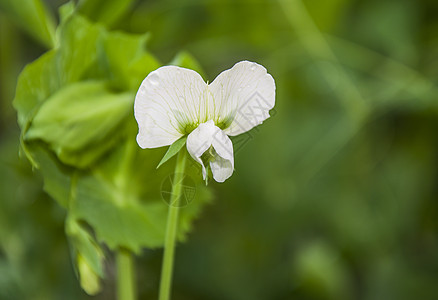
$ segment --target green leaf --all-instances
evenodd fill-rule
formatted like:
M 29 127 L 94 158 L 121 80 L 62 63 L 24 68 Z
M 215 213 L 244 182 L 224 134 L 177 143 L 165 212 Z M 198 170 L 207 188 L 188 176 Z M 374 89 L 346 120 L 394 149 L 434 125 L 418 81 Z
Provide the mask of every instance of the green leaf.
M 45 99 L 59 88 L 58 72 L 56 66 L 56 52 L 52 50 L 46 53 L 33 63 L 27 65 L 19 76 L 16 90 L 16 94 L 12 104 L 17 111 L 18 115 L 18 122 L 22 130 L 25 130 L 26 125 L 40 105 Z M 40 75 L 44 73 L 44 77 Z
M 197 72 L 203 77 L 205 76 L 205 73 L 198 61 L 189 53 L 185 51 L 180 51 L 169 64 L 191 69 Z
M 81 286 L 89 295 L 96 295 L 100 290 L 100 281 L 99 279 L 104 277 L 103 265 L 104 255 L 102 250 L 89 231 L 77 220 L 69 216 L 66 222 L 66 233 L 69 239 L 74 265 L 78 274 Z
M 161 160 L 157 167 L 157 169 L 163 164 L 178 153 L 185 144 L 187 139 L 187 136 L 183 136 L 172 144 L 168 149 L 164 156 Z
M 84 220 L 94 228 L 99 241 L 105 242 L 112 249 L 116 249 L 121 246 L 138 253 L 144 247 L 152 248 L 161 247 L 164 243 L 168 207 L 161 197 L 161 185 L 167 178 L 173 167 L 154 170 L 154 160 L 150 157 L 158 155 L 159 151 L 146 151 L 139 148 L 135 142 L 135 138 L 130 138 L 113 151 L 110 157 L 97 166 L 89 173 L 83 173 L 77 180 L 76 201 L 71 203 L 70 212 L 78 219 Z M 188 206 L 181 209 L 180 226 L 178 230 L 179 240 L 183 239 L 189 230 L 194 219 L 199 213 L 204 204 L 210 199 L 210 195 L 203 185 L 199 183 L 196 187 L 196 196 Z
M 64 163 L 83 167 L 90 163 L 90 159 L 71 159 L 70 153 L 83 150 L 92 151 L 91 146 L 98 150 L 99 154 L 108 148 L 117 137 L 116 132 L 126 117 L 131 113 L 134 96 L 131 92 L 114 94 L 107 90 L 104 82 L 98 81 L 90 81 L 71 84 L 55 93 L 45 102 L 41 106 L 24 137 L 25 141 L 29 141 L 39 139 L 45 141 Z
M 148 51 L 142 55 L 138 57 L 129 64 L 129 70 L 130 74 L 129 81 L 129 88 L 137 90 L 140 86 L 141 83 L 149 73 L 161 66 L 161 63 L 152 55 Z
M 147 74 L 161 66 L 161 65 L 150 53 L 146 51 L 146 45 L 149 38 L 149 34 L 137 35 L 118 32 L 107 32 L 102 39 L 98 49 L 99 57 L 99 63 L 103 66 L 105 74 L 110 77 L 112 86 L 118 89 L 128 89 L 137 90 L 140 84 Z
M 106 25 L 111 25 L 115 22 L 119 20 L 129 9 L 134 0 L 80 0 L 77 7 L 78 12 L 86 16 L 93 21 L 102 23 Z
M 70 1 L 60 6 L 59 11 L 59 16 L 61 24 L 64 24 L 67 19 L 71 16 L 72 16 L 75 11 L 75 3 L 72 1 Z
M 91 294 L 99 288 L 98 278 L 99 274 L 92 242 L 94 237 L 82 224 L 91 225 L 97 241 L 106 243 L 111 249 L 124 247 L 137 253 L 144 247 L 159 247 L 163 245 L 168 206 L 161 196 L 161 187 L 173 169 L 169 164 L 156 170 L 156 162 L 162 155 L 162 149 L 143 151 L 134 141 L 138 128 L 132 115 L 134 95 L 140 83 L 149 72 L 159 67 L 159 63 L 146 49 L 147 35 L 133 35 L 116 32 L 108 32 L 101 26 L 92 24 L 72 10 L 72 5 L 64 7 L 57 48 L 47 53 L 24 69 L 18 84 L 14 105 L 18 112 L 22 136 L 21 141 L 23 148 L 43 175 L 45 190 L 65 208 L 81 234 L 67 232 L 72 238 L 76 255 L 75 259 L 79 272 L 84 274 L 81 278 L 82 285 Z M 201 183 L 196 189 L 196 197 L 190 205 L 181 209 L 178 237 L 181 241 L 190 229 L 193 221 L 211 195 Z M 178 151 L 184 144 L 184 140 L 180 140 Z M 88 278 L 88 286 L 83 278 Z
M 83 78 L 87 70 L 92 67 L 97 60 L 97 43 L 98 39 L 103 32 L 103 27 L 90 23 L 84 18 L 77 15 L 72 16 L 67 18 L 64 24 L 61 25 L 59 33 L 60 46 L 57 50 L 57 63 L 58 75 L 61 85 L 76 82 Z
M 119 190 L 114 186 L 106 182 L 102 177 L 96 176 L 83 176 L 78 181 L 78 189 L 77 194 L 78 200 L 72 208 L 75 215 L 79 218 L 85 220 L 95 229 L 97 237 L 108 245 L 112 249 L 116 249 L 121 246 L 128 248 L 139 254 L 141 247 L 157 247 L 162 245 L 164 240 L 164 230 L 166 222 L 166 207 L 162 201 L 151 201 L 146 205 L 138 203 L 138 199 L 129 199 L 129 195 L 121 194 Z
M 79 252 L 76 257 L 77 268 L 78 270 L 80 283 L 83 290 L 89 295 L 93 296 L 99 293 L 101 289 L 100 280 L 99 276 L 93 269 L 88 262 Z
M 13 0 L 0 0 L 0 10 L 2 11 L 14 22 L 33 37 L 47 47 L 52 48 L 55 44 L 55 23 L 54 18 L 50 12 L 45 6 L 43 1 L 37 0 L 23 0 L 19 1 Z
M 120 33 L 106 32 L 103 27 L 92 24 L 82 17 L 74 14 L 64 18 L 59 31 L 59 47 L 47 53 L 33 63 L 27 66 L 20 76 L 14 101 L 14 106 L 18 112 L 19 124 L 23 131 L 22 136 L 32 138 L 33 133 L 26 135 L 34 117 L 39 114 L 38 121 L 45 119 L 40 116 L 45 114 L 38 111 L 43 103 L 56 94 L 61 93 L 57 98 L 63 98 L 61 90 L 71 83 L 90 78 L 100 78 L 109 81 L 112 88 L 121 91 L 131 90 L 134 94 L 140 83 L 149 71 L 159 67 L 159 63 L 145 50 L 146 35 L 131 35 Z M 78 147 L 74 147 L 89 138 L 90 134 L 80 135 L 76 129 L 64 135 L 60 134 L 62 131 L 66 132 L 67 128 L 57 128 L 56 124 L 52 122 L 51 127 L 55 129 L 51 137 L 44 137 L 48 142 L 53 143 L 52 148 L 63 162 L 80 167 L 87 166 L 98 158 L 117 142 L 117 138 L 123 130 L 119 130 L 112 138 L 101 144 L 98 138 L 94 143 L 86 143 Z M 54 111 L 58 114 L 56 105 L 46 104 L 44 109 L 51 115 Z M 46 120 L 42 120 L 46 129 L 38 128 L 40 137 L 50 129 Z M 23 140 L 22 141 L 22 148 L 30 160 L 36 165 Z M 63 115 L 66 124 L 72 126 L 78 123 L 79 119 L 67 121 L 69 115 Z M 118 96 L 127 100 L 130 96 L 121 92 Z M 71 5 L 64 5 L 61 10 L 72 10 Z M 127 110 L 121 110 L 122 114 L 114 118 L 115 122 Z M 115 93 L 107 92 L 112 97 L 117 97 Z M 80 138 L 71 141 L 72 135 Z M 88 110 L 84 102 L 83 109 Z M 75 96 L 80 96 L 79 89 Z M 91 113 L 96 107 L 86 114 Z
M 34 158 L 38 163 L 37 167 L 43 176 L 44 180 L 44 190 L 64 208 L 68 208 L 68 204 L 71 191 L 71 181 L 72 169 L 65 166 L 57 159 L 55 155 L 46 149 L 42 143 L 33 143 L 28 146 Z
M 67 20 L 65 24 L 62 24 L 59 33 L 61 37 L 59 47 L 46 53 L 34 62 L 26 66 L 18 78 L 16 93 L 13 104 L 18 113 L 18 122 L 23 130 L 32 118 L 41 103 L 65 84 L 78 81 L 85 72 L 92 64 L 96 59 L 96 40 L 101 30 L 95 26 L 91 26 L 84 18 L 74 17 Z

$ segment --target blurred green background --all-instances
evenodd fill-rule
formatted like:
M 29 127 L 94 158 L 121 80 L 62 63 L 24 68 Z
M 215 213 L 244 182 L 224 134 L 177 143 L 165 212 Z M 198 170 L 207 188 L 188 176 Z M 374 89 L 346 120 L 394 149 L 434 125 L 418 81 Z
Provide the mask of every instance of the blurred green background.
M 186 241 L 177 247 L 173 299 L 250 300 L 279 299 L 374 299 L 438 299 L 438 2 L 433 0 L 399 0 L 253 1 L 247 0 L 185 1 L 94 1 L 97 19 L 100 4 L 128 3 L 125 15 L 113 22 L 110 28 L 135 33 L 150 32 L 149 50 L 164 63 L 168 62 L 181 50 L 186 50 L 198 60 L 205 71 L 205 79 L 211 82 L 221 71 L 244 59 L 255 61 L 265 66 L 276 81 L 277 91 L 276 105 L 271 118 L 244 136 L 235 146 L 235 174 L 223 184 L 210 183 L 215 198 L 204 210 Z M 107 275 L 102 293 L 95 297 L 86 296 L 74 275 L 64 231 L 65 212 L 42 191 L 42 179 L 18 153 L 20 133 L 12 103 L 18 72 L 48 49 L 50 32 L 33 25 L 31 6 L 39 1 L 14 1 L 19 9 L 7 5 L 10 1 L 0 0 L 0 299 L 115 299 L 115 261 L 110 252 L 106 263 Z M 162 251 L 145 249 L 137 261 L 137 279 L 139 299 L 156 299 Z M 56 24 L 59 6 L 67 1 L 45 1 Z

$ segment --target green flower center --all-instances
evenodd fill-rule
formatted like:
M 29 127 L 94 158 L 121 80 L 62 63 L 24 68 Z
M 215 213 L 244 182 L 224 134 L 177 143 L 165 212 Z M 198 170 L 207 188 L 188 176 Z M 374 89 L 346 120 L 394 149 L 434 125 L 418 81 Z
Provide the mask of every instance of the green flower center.
M 210 146 L 200 157 L 204 165 L 205 166 L 207 167 L 208 166 L 210 162 L 214 162 L 216 159 L 217 154 L 213 146 Z

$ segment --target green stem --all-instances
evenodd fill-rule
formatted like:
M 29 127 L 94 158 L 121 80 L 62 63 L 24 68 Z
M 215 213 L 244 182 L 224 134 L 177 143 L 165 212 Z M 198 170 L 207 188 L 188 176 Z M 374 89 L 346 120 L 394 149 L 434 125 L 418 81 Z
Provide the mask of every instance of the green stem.
M 183 148 L 178 154 L 174 177 L 172 189 L 171 200 L 169 207 L 164 248 L 164 255 L 163 259 L 161 277 L 159 295 L 159 300 L 169 300 L 172 281 L 173 266 L 175 245 L 177 229 L 179 209 L 179 204 L 182 187 L 182 183 L 184 176 L 184 172 L 186 160 L 186 152 Z
M 117 292 L 119 300 L 136 300 L 135 284 L 134 263 L 134 259 L 132 253 L 128 250 L 120 248 L 117 253 L 116 259 L 117 263 Z

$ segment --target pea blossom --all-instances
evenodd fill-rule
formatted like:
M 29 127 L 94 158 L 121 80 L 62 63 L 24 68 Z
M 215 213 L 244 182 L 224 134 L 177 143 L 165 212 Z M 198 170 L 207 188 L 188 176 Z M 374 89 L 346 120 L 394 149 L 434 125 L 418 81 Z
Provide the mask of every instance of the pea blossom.
M 137 142 L 141 148 L 154 148 L 170 145 L 182 137 L 187 136 L 186 147 L 192 158 L 201 165 L 204 181 L 208 175 L 209 166 L 216 182 L 223 182 L 232 175 L 234 168 L 233 144 L 229 137 L 238 135 L 248 131 L 260 124 L 269 117 L 269 110 L 275 106 L 275 83 L 273 78 L 264 67 L 256 63 L 247 61 L 241 61 L 228 70 L 224 71 L 210 84 L 206 83 L 198 73 L 192 70 L 175 66 L 163 66 L 152 72 L 144 79 L 136 95 L 134 107 L 134 112 L 139 128 Z

